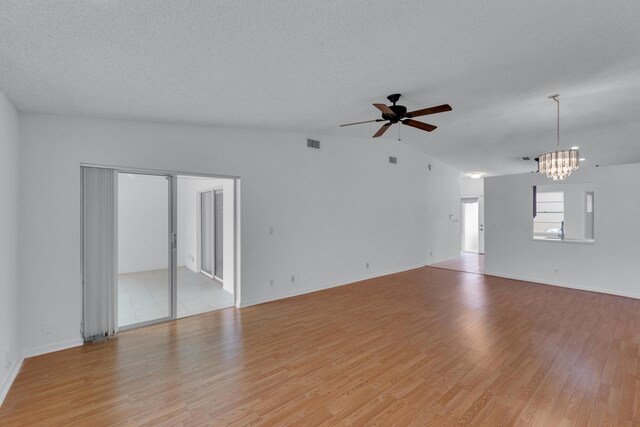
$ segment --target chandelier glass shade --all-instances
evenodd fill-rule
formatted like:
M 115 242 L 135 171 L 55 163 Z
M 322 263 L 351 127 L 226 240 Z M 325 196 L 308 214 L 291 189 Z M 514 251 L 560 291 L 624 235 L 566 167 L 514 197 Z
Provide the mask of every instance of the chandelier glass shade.
M 563 180 L 572 174 L 571 173 L 579 167 L 579 151 L 574 149 L 568 150 L 561 150 L 545 153 L 539 156 L 538 164 L 539 168 L 539 172 L 554 180 Z
M 557 105 L 557 147 L 556 151 L 549 152 L 542 154 L 538 157 L 538 172 L 542 173 L 554 180 L 563 180 L 572 174 L 571 173 L 579 167 L 579 152 L 576 146 L 568 150 L 560 150 L 560 107 L 559 94 L 548 96 L 555 101 Z

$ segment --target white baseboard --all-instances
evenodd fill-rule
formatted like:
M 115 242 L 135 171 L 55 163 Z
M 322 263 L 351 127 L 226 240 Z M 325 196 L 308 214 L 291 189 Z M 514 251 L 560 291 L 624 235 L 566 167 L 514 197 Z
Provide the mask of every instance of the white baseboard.
M 1 406 L 6 396 L 22 365 L 24 359 L 20 356 L 19 359 L 13 364 L 12 368 L 7 377 L 3 383 L 0 389 L 0 406 Z
M 30 348 L 22 350 L 21 355 L 12 368 L 8 376 L 3 383 L 0 389 L 0 405 L 2 404 L 22 365 L 24 359 L 44 354 L 62 350 L 82 345 L 83 343 L 82 337 L 59 342 Z
M 418 264 L 389 271 L 374 273 L 357 277 L 354 277 L 343 281 L 322 285 L 279 292 L 265 297 L 247 300 L 242 299 L 239 306 L 241 308 L 264 303 L 301 295 L 341 286 L 350 284 L 352 283 L 397 273 L 414 269 L 424 267 L 424 264 Z
M 32 357 L 44 354 L 62 350 L 74 347 L 81 346 L 83 343 L 82 337 L 73 339 L 62 341 L 55 343 L 39 346 L 34 347 L 22 350 L 22 357 L 27 358 Z
M 492 276 L 514 280 L 529 282 L 535 284 L 541 284 L 546 285 L 566 288 L 584 291 L 593 292 L 617 296 L 640 299 L 640 293 L 626 292 L 603 288 L 596 288 L 564 283 L 554 282 L 518 275 L 514 275 L 485 271 L 484 275 Z

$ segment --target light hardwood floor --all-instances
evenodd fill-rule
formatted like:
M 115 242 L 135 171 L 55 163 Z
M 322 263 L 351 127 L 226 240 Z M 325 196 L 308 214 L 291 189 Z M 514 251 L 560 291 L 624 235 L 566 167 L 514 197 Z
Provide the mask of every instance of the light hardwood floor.
M 640 301 L 612 296 L 426 267 L 311 294 L 242 309 L 232 308 L 123 333 L 110 342 L 75 348 L 26 360 L 0 411 L 0 425 L 347 425 L 514 425 L 637 425 L 640 421 L 640 374 L 639 369 Z
M 484 254 L 466 252 L 462 252 L 459 257 L 446 261 L 429 265 L 432 267 L 442 268 L 452 270 L 467 272 L 469 273 L 484 274 Z

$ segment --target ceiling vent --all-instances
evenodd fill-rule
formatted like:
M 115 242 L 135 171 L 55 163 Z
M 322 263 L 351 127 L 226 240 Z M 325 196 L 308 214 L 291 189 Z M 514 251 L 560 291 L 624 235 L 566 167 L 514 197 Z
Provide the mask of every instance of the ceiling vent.
M 397 157 L 390 156 L 389 159 L 389 163 L 396 164 L 397 164 Z
M 311 139 L 307 139 L 307 147 L 310 148 L 320 149 L 320 141 Z
M 528 156 L 524 156 L 519 159 L 523 162 L 526 162 L 531 161 L 531 158 Z

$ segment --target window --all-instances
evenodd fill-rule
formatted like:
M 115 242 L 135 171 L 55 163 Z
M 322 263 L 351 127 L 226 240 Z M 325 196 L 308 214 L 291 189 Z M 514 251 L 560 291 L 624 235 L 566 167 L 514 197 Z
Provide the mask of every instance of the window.
M 536 215 L 534 218 L 534 229 L 533 231 L 534 237 L 559 237 L 562 233 L 563 223 L 565 219 L 564 204 L 564 191 L 544 192 L 538 191 L 536 198 Z

